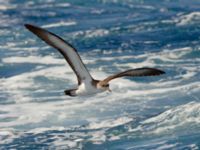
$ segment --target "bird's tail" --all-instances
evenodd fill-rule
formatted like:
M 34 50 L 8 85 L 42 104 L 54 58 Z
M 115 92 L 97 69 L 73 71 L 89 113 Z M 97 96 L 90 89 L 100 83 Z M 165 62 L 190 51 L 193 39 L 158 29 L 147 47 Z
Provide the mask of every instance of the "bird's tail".
M 74 96 L 76 96 L 76 90 L 78 89 L 68 89 L 70 90 L 66 90 L 64 91 L 65 95 Z

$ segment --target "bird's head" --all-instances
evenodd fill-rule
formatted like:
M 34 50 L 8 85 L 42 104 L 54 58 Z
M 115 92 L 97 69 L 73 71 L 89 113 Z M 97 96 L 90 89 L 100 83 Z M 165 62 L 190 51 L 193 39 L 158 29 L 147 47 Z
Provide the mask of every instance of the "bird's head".
M 109 89 L 109 84 L 106 82 L 101 81 L 97 84 L 97 88 L 103 90 L 103 91 L 107 91 L 111 92 L 110 87 Z

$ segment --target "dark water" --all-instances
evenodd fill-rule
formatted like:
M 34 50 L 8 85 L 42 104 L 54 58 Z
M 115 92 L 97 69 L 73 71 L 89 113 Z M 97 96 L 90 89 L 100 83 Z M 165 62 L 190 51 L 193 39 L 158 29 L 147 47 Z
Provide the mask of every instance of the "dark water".
M 107 149 L 111 150 L 166 149 L 199 149 L 200 145 L 200 48 L 200 0 L 165 0 L 161 1 L 155 0 L 90 0 L 86 1 L 78 0 L 37 0 L 33 1 L 19 0 L 0 0 L 0 121 L 0 149 L 75 149 L 100 150 Z M 59 35 L 72 44 L 77 48 L 81 56 L 94 78 L 102 79 L 109 75 L 126 69 L 142 67 L 155 67 L 164 70 L 167 74 L 156 77 L 126 78 L 118 79 L 111 83 L 112 93 L 101 93 L 94 96 L 72 98 L 64 95 L 63 90 L 77 85 L 75 76 L 60 54 L 54 49 L 48 46 L 24 28 L 23 23 L 31 23 L 45 28 Z

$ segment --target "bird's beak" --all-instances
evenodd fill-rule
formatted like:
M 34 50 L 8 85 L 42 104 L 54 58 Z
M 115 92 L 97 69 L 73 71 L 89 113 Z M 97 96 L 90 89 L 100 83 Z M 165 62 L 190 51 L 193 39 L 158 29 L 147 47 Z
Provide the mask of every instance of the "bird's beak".
M 109 87 L 108 90 L 109 92 L 113 92 L 112 91 Z

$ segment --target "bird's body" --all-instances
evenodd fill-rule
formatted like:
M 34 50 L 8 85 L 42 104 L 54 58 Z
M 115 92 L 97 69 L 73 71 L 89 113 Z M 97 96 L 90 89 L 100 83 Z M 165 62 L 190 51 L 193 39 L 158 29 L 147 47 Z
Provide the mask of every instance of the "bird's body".
M 99 89 L 97 86 L 97 84 L 83 83 L 81 83 L 78 87 L 76 91 L 75 90 L 76 95 L 81 96 L 94 94 L 102 92 L 106 90 L 107 89 Z
M 25 27 L 35 34 L 41 39 L 45 41 L 48 44 L 55 48 L 60 52 L 71 67 L 74 72 L 77 76 L 78 84 L 77 88 L 73 89 L 65 90 L 65 94 L 71 96 L 78 96 L 89 95 L 98 93 L 106 91 L 110 91 L 109 86 L 109 82 L 114 79 L 117 78 L 126 76 L 130 76 L 134 77 L 139 76 L 151 76 L 163 74 L 164 72 L 158 69 L 152 68 L 140 68 L 127 70 L 114 75 L 112 75 L 102 80 L 96 80 L 92 77 L 87 69 L 83 63 L 76 49 L 70 44 L 58 36 L 44 29 L 29 24 L 25 24 Z

